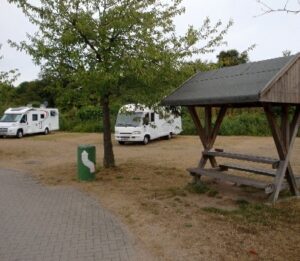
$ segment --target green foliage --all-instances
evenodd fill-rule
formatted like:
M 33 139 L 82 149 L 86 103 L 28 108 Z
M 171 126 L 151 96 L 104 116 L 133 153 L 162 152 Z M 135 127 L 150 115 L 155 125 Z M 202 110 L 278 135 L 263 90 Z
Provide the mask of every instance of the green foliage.
M 186 108 L 182 108 L 181 116 L 182 120 L 182 124 L 183 130 L 182 134 L 185 135 L 195 135 L 197 134 L 195 126 L 187 109 Z
M 98 120 L 91 120 L 81 121 L 80 119 L 76 118 L 69 117 L 65 115 L 61 114 L 60 121 L 60 129 L 64 131 L 79 132 L 103 132 L 103 130 L 102 121 Z
M 230 115 L 224 118 L 220 131 L 220 135 L 226 135 L 224 136 L 233 135 L 237 135 L 260 136 L 269 136 L 270 132 L 267 120 L 265 115 L 261 112 L 243 112 L 239 114 Z
M 181 4 L 182 0 L 170 0 L 166 1 L 156 0 L 122 0 L 118 1 L 112 0 L 67 0 L 63 1 L 57 0 L 36 1 L 26 0 L 8 0 L 8 2 L 16 4 L 38 29 L 36 34 L 28 36 L 27 40 L 20 43 L 10 42 L 12 46 L 29 53 L 37 64 L 41 64 L 45 75 L 51 75 L 62 82 L 74 83 L 84 89 L 88 96 L 98 97 L 103 110 L 104 126 L 104 166 L 114 166 L 114 160 L 111 143 L 111 135 L 109 125 L 109 110 L 110 102 L 114 99 L 149 105 L 154 104 L 173 89 L 181 78 L 177 77 L 180 66 L 188 57 L 213 51 L 215 47 L 224 44 L 224 36 L 232 24 L 230 21 L 223 29 L 220 21 L 213 25 L 207 17 L 199 29 L 190 26 L 185 35 L 181 36 L 176 35 L 173 19 L 185 11 Z M 62 97 L 72 104 L 78 94 L 71 87 L 68 97 Z M 197 44 L 201 41 L 201 46 Z
M 207 186 L 206 184 L 202 183 L 189 183 L 185 188 L 188 192 L 192 193 L 201 194 L 205 194 L 209 197 L 213 197 L 217 196 L 218 192 L 218 191 L 214 189 Z
M 89 105 L 84 107 L 83 107 L 78 110 L 77 114 L 78 118 L 82 121 L 90 121 L 92 120 L 97 121 L 101 121 L 102 117 L 102 109 L 99 107 L 97 107 Z
M 231 50 L 225 51 L 221 51 L 217 56 L 218 60 L 218 64 L 222 67 L 232 66 L 240 64 L 247 63 L 249 60 L 248 53 L 246 52 L 239 53 L 237 50 L 233 49 Z
M 205 184 L 201 183 L 188 183 L 190 184 L 186 185 L 186 190 L 191 193 L 202 194 L 206 193 L 210 190 L 209 189 Z
M 225 136 L 243 135 L 252 136 L 269 136 L 271 135 L 266 117 L 262 111 L 256 110 L 247 110 L 235 110 L 231 113 L 227 113 L 223 121 L 220 129 L 219 134 Z M 196 129 L 192 120 L 187 110 L 184 108 L 182 111 L 182 115 L 183 135 L 196 135 Z
M 0 84 L 4 84 L 10 86 L 12 85 L 14 81 L 16 81 L 20 74 L 19 73 L 17 69 L 12 69 L 8 71 L 0 71 Z M 3 57 L 0 53 L 0 62 L 3 58 Z M 2 44 L 0 44 L 0 51 L 2 47 Z

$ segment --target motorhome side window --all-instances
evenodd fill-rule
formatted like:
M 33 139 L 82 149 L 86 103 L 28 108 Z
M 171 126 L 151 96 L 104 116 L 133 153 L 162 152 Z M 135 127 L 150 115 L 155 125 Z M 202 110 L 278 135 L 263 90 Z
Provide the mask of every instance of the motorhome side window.
M 22 120 L 21 118 L 20 123 L 26 123 L 27 121 L 27 115 L 23 115 Z
M 52 110 L 51 112 L 50 110 L 50 115 L 51 117 L 55 117 L 56 115 L 56 111 Z
M 32 121 L 38 121 L 38 114 L 32 114 Z
M 44 116 L 46 115 L 42 114 L 40 115 L 41 119 L 44 119 L 46 117 Z
M 155 113 L 153 111 L 151 114 L 151 122 L 154 122 L 155 120 Z
M 149 123 L 149 113 L 146 113 L 144 117 L 143 122 L 144 125 L 148 125 Z

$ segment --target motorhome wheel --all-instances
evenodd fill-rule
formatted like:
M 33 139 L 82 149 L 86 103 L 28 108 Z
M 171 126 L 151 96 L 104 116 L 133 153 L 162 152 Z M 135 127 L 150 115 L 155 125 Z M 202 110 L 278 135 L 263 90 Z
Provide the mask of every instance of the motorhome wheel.
M 144 145 L 147 145 L 149 142 L 149 136 L 145 136 L 143 142 Z
M 17 138 L 22 138 L 23 136 L 23 131 L 22 130 L 18 130 L 17 132 L 17 136 L 16 134 Z
M 49 133 L 49 129 L 47 127 L 44 132 L 45 135 L 48 135 Z

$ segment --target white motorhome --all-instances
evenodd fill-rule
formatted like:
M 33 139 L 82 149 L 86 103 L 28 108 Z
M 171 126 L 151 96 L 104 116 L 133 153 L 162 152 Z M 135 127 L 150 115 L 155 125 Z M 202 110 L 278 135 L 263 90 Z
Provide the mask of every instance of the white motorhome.
M 18 108 L 10 108 L 6 110 L 3 116 L 0 120 L 0 136 L 15 136 L 21 138 L 27 134 L 44 133 L 46 136 L 50 131 L 59 130 L 59 114 L 58 109 L 50 108 L 46 108 L 20 107 Z
M 174 135 L 181 133 L 182 127 L 181 117 L 167 112 L 165 110 L 161 109 L 159 113 L 142 105 L 127 104 L 123 106 L 119 111 L 116 122 L 115 129 L 115 138 L 122 146 L 126 142 L 143 142 L 145 145 L 149 143 L 150 140 L 159 139 L 157 138 L 165 137 L 169 139 Z

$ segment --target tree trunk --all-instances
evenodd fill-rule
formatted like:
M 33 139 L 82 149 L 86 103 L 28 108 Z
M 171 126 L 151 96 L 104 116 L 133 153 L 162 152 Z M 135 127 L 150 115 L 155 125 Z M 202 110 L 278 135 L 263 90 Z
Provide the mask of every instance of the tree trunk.
M 115 166 L 115 162 L 112 144 L 111 135 L 110 117 L 109 100 L 109 96 L 105 96 L 101 99 L 101 103 L 103 112 L 103 137 L 104 151 L 103 166 L 106 168 L 114 167 Z

